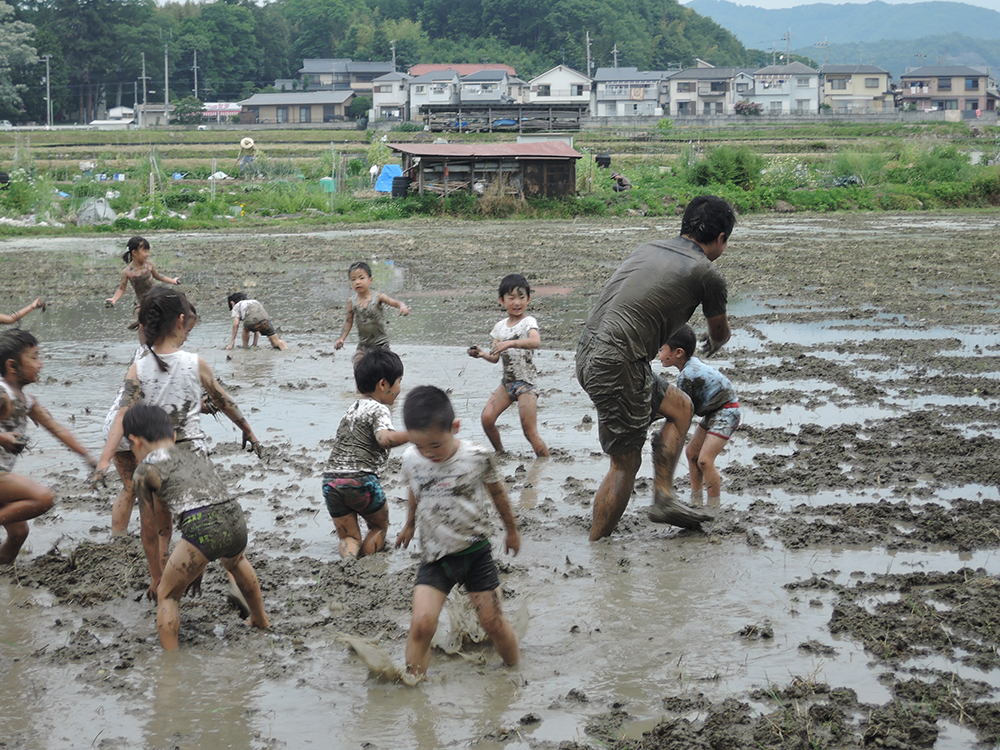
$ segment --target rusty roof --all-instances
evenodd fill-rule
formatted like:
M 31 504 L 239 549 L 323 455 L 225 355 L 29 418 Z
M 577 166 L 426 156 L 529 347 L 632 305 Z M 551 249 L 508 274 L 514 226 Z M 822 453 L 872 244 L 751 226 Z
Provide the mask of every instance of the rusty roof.
M 420 157 L 497 158 L 539 158 L 544 159 L 569 158 L 578 159 L 584 156 L 561 140 L 528 143 L 460 145 L 446 144 L 413 144 L 405 143 L 387 144 L 390 149 L 398 152 Z

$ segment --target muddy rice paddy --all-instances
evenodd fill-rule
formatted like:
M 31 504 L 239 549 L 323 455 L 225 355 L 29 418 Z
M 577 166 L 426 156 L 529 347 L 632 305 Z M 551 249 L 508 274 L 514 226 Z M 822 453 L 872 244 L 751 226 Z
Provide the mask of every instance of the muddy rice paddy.
M 249 516 L 251 559 L 259 574 L 272 629 L 251 632 L 226 603 L 222 569 L 210 566 L 202 597 L 182 601 L 181 651 L 166 655 L 159 648 L 135 516 L 127 538 L 110 539 L 110 507 L 119 485 L 92 492 L 81 460 L 39 429 L 17 470 L 57 490 L 54 510 L 35 521 L 17 565 L 0 571 L 0 748 L 571 748 L 992 748 L 1000 745 L 1000 467 L 1000 245 L 997 213 L 761 216 L 742 219 L 719 265 L 729 280 L 733 340 L 714 360 L 739 389 L 745 422 L 721 458 L 724 499 L 702 533 L 651 525 L 644 514 L 652 493 L 648 451 L 631 507 L 611 539 L 588 543 L 591 498 L 605 470 L 590 404 L 573 377 L 573 348 L 591 299 L 620 260 L 645 239 L 675 233 L 678 222 L 646 219 L 531 223 L 420 223 L 297 234 L 150 234 L 152 257 L 162 273 L 179 276 L 202 318 L 186 345 L 206 359 L 243 409 L 266 448 L 263 460 L 241 452 L 229 421 L 207 421 L 215 462 Z M 541 326 L 539 421 L 554 456 L 536 461 L 511 409 L 500 422 L 508 454 L 500 462 L 524 538 L 520 555 L 500 559 L 506 611 L 525 626 L 520 667 L 509 669 L 465 628 L 460 599 L 448 605 L 427 682 L 410 689 L 372 671 L 348 640 L 364 639 L 398 665 L 403 658 L 416 553 L 399 550 L 343 564 L 318 485 L 337 421 L 354 397 L 349 348 L 334 352 L 347 298 L 346 267 L 359 258 L 372 263 L 379 288 L 407 302 L 411 316 L 391 319 L 390 336 L 406 367 L 402 390 L 430 382 L 451 390 L 465 437 L 484 441 L 477 415 L 499 380 L 499 368 L 464 355 L 500 318 L 495 289 L 502 274 L 522 271 L 535 287 L 531 310 Z M 15 309 L 42 293 L 51 305 L 23 322 L 41 341 L 45 370 L 31 392 L 96 451 L 102 422 L 134 349 L 127 300 L 111 311 L 102 304 L 116 287 L 126 236 L 0 241 L 0 310 Z M 225 295 L 241 288 L 264 302 L 291 350 L 223 350 L 231 334 Z M 393 539 L 406 515 L 396 457 L 386 480 Z M 688 472 L 681 466 L 676 487 L 685 495 Z

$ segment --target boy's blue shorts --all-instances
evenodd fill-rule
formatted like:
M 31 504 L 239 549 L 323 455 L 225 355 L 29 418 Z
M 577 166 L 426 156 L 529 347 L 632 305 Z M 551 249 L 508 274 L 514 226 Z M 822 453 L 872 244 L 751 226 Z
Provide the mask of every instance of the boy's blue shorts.
M 728 440 L 739 426 L 741 422 L 741 412 L 738 402 L 734 402 L 704 416 L 699 425 L 709 433 Z
M 354 476 L 346 476 L 323 474 L 323 494 L 330 516 L 335 519 L 354 513 L 363 516 L 370 516 L 385 507 L 386 498 L 377 476 L 373 474 Z
M 414 585 L 426 585 L 442 591 L 447 595 L 456 584 L 462 584 L 469 593 L 491 591 L 499 588 L 500 584 L 497 568 L 492 556 L 489 540 L 483 540 L 474 544 L 467 550 L 457 554 L 447 555 L 433 562 L 420 564 Z
M 532 393 L 537 393 L 537 388 L 535 385 L 523 380 L 518 380 L 514 381 L 502 383 L 510 400 L 516 402 L 521 395 Z

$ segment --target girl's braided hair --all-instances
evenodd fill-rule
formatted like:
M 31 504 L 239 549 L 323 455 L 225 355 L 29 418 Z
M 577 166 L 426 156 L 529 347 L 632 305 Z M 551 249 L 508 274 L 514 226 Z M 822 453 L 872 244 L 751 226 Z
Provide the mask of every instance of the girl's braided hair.
M 143 330 L 144 343 L 153 355 L 161 371 L 168 371 L 168 366 L 153 350 L 153 345 L 164 338 L 174 328 L 179 317 L 183 315 L 190 320 L 197 317 L 195 308 L 188 300 L 183 292 L 176 290 L 173 286 L 157 285 L 142 298 L 137 319 Z

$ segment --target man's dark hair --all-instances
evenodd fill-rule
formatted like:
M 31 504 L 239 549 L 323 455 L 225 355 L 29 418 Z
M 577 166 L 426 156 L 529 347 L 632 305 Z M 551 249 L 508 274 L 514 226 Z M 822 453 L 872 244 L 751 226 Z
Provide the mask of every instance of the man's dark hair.
M 697 337 L 693 328 L 689 325 L 685 324 L 668 339 L 667 343 L 671 349 L 681 348 L 689 358 L 695 355 L 697 344 Z
M 20 366 L 21 355 L 25 349 L 38 345 L 38 341 L 30 332 L 19 329 L 13 329 L 0 334 L 0 379 L 6 375 L 8 361 L 14 361 Z
M 696 197 L 691 200 L 686 208 L 683 216 L 680 234 L 688 236 L 700 243 L 712 243 L 722 233 L 728 241 L 736 221 L 735 213 L 730 205 L 723 199 L 716 196 L 706 195 Z
M 134 435 L 142 438 L 150 442 L 155 442 L 165 439 L 174 437 L 175 430 L 166 411 L 160 406 L 139 403 L 133 406 L 124 413 L 122 427 L 125 436 Z
M 380 381 L 384 379 L 391 385 L 403 375 L 404 370 L 402 362 L 397 354 L 387 349 L 371 349 L 364 353 L 354 366 L 354 373 L 357 390 L 364 395 L 374 392 Z
M 356 270 L 364 270 L 368 277 L 371 278 L 372 276 L 372 272 L 370 267 L 367 263 L 362 261 L 352 263 L 349 267 L 348 272 L 348 278 Z
M 505 294 L 515 291 L 519 289 L 523 289 L 526 296 L 530 298 L 531 293 L 530 286 L 526 278 L 519 274 L 509 274 L 502 279 L 499 288 L 499 297 L 503 298 Z
M 244 300 L 248 299 L 247 295 L 242 292 L 236 292 L 229 295 L 227 299 L 230 309 L 237 303 Z
M 451 432 L 455 419 L 455 415 L 453 407 L 447 394 L 438 387 L 427 385 L 416 387 L 408 393 L 403 410 L 404 424 L 407 430 L 418 430 L 439 429 Z

